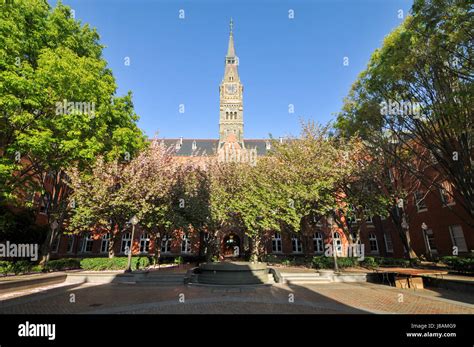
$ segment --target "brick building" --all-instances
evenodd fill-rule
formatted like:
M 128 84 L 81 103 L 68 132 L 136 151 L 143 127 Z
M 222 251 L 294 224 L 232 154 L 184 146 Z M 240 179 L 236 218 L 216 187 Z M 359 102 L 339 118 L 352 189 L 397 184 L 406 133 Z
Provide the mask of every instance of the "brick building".
M 235 53 L 232 22 L 225 64 L 224 77 L 220 85 L 219 132 L 219 139 L 162 139 L 163 143 L 174 152 L 175 156 L 187 160 L 200 160 L 207 156 L 217 156 L 222 160 L 234 160 L 238 158 L 251 161 L 253 156 L 264 156 L 271 147 L 270 141 L 265 139 L 244 139 L 243 104 L 243 86 L 238 73 L 239 60 Z M 428 192 L 414 192 L 409 198 L 405 207 L 413 248 L 417 255 L 424 255 L 428 258 L 453 254 L 453 247 L 457 247 L 460 254 L 471 252 L 474 248 L 474 229 L 464 222 L 468 217 L 443 190 L 432 190 Z M 267 254 L 303 256 L 323 254 L 326 244 L 344 245 L 348 243 L 346 235 L 329 219 L 321 219 L 307 235 L 284 233 L 269 233 L 262 239 L 262 253 Z M 170 256 L 197 257 L 205 252 L 205 233 L 191 233 L 187 236 L 177 230 L 173 235 L 156 240 L 152 236 L 138 228 L 132 243 L 131 232 L 123 233 L 115 246 L 116 255 L 124 254 L 130 245 L 134 254 L 154 254 L 158 246 L 162 257 Z M 365 248 L 365 255 L 395 257 L 400 258 L 406 256 L 406 252 L 396 229 L 389 218 L 385 219 L 375 216 L 362 221 L 356 220 L 352 222 L 360 225 L 361 242 Z M 63 235 L 53 243 L 52 257 L 91 256 L 107 256 L 108 250 L 109 234 L 90 233 L 79 235 Z M 220 231 L 219 238 L 220 256 L 243 256 L 249 248 L 249 241 L 244 231 L 236 228 Z M 340 256 L 346 255 L 342 246 Z M 444 189 L 451 189 L 448 184 Z

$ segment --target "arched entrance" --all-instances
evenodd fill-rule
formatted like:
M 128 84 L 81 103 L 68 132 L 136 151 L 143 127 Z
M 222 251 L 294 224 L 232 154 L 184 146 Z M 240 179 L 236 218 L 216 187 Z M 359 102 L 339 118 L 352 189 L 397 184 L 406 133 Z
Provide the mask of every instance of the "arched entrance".
M 239 257 L 242 252 L 241 246 L 241 242 L 239 236 L 234 233 L 230 233 L 223 238 L 222 245 L 222 253 L 224 257 Z

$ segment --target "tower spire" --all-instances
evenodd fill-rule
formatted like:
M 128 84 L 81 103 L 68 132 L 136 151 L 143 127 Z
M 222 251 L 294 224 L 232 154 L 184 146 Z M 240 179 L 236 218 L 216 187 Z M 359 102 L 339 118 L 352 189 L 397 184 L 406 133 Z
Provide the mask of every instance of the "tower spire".
M 229 43 L 228 48 L 227 57 L 235 57 L 235 52 L 233 36 L 233 29 L 234 23 L 232 17 L 230 20 L 230 30 Z

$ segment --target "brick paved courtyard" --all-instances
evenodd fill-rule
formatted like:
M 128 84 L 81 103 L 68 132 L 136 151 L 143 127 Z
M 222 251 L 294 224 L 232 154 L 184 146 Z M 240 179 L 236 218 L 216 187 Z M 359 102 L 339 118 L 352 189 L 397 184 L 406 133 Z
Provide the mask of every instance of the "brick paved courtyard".
M 226 314 L 243 313 L 309 313 L 337 314 L 378 313 L 420 314 L 443 314 L 447 313 L 474 314 L 474 295 L 457 293 L 445 290 L 403 290 L 385 286 L 367 283 L 333 283 L 329 284 L 287 285 L 280 284 L 269 286 L 241 287 L 214 287 L 175 285 L 99 284 L 66 285 L 60 284 L 0 295 L 0 313 L 9 314 L 37 314 L 90 313 L 94 314 L 121 313 L 145 313 L 158 314 L 181 313 L 222 313 Z

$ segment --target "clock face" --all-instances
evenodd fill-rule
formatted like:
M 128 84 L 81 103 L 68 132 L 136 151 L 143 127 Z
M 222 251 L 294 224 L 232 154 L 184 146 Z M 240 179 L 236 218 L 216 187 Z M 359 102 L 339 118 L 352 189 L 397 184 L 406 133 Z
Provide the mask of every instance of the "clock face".
M 229 94 L 233 95 L 234 94 L 237 92 L 237 86 L 234 82 L 233 84 L 227 84 L 226 87 L 226 93 Z

